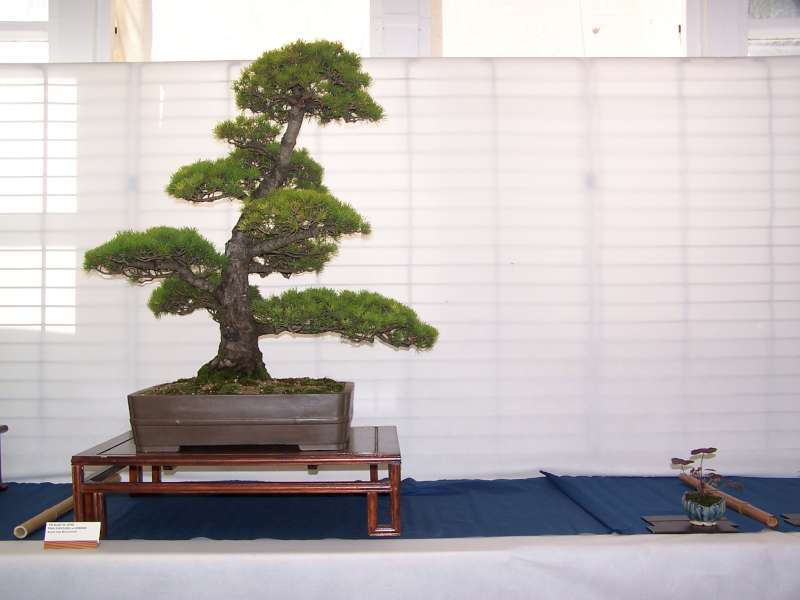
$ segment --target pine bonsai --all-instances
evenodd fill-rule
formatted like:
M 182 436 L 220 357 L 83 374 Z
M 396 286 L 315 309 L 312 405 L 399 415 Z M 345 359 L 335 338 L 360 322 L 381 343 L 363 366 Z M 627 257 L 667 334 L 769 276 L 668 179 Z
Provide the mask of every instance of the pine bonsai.
M 331 195 L 322 183 L 323 168 L 303 149 L 295 149 L 298 134 L 305 119 L 316 119 L 318 123 L 380 121 L 384 110 L 368 95 L 369 75 L 361 70 L 360 58 L 337 43 L 298 41 L 264 54 L 246 68 L 233 86 L 241 116 L 217 124 L 213 135 L 234 147 L 226 157 L 215 160 L 201 160 L 178 169 L 165 189 L 171 196 L 194 203 L 228 200 L 241 202 L 241 213 L 222 254 L 193 228 L 155 227 L 142 232 L 124 231 L 85 254 L 84 269 L 107 275 L 121 275 L 136 285 L 160 280 L 147 306 L 158 317 L 165 314 L 185 315 L 204 308 L 219 325 L 221 338 L 217 355 L 200 369 L 196 381 L 270 380 L 258 345 L 260 335 L 334 333 L 354 343 L 380 341 L 397 348 L 429 349 L 436 341 L 437 329 L 420 321 L 414 311 L 396 301 L 371 292 L 336 291 L 323 288 L 290 291 L 265 299 L 250 282 L 250 275 L 267 277 L 276 273 L 288 278 L 299 273 L 319 272 L 334 255 L 342 235 L 370 233 L 369 225 L 352 207 Z

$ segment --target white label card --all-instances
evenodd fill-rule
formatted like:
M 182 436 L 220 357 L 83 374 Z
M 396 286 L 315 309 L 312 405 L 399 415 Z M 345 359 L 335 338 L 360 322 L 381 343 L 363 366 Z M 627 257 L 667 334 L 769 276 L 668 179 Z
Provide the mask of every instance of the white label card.
M 94 542 L 99 543 L 101 524 L 100 522 L 46 522 L 44 542 Z

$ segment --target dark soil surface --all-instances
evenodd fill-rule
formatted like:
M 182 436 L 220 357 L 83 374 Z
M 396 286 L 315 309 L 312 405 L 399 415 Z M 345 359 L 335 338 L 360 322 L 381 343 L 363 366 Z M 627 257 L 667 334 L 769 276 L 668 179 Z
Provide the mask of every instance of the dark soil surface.
M 149 393 L 165 395 L 254 394 L 313 394 L 336 393 L 341 392 L 345 385 L 328 378 L 317 379 L 309 378 L 295 378 L 262 380 L 248 379 L 210 382 L 206 381 L 200 382 L 195 378 L 188 378 L 155 386 L 149 389 Z

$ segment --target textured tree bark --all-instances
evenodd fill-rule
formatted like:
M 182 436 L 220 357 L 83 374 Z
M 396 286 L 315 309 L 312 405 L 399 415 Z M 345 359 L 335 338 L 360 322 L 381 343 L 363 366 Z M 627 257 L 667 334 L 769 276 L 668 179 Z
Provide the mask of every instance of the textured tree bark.
M 296 106 L 291 109 L 286 129 L 282 138 L 277 164 L 273 172 L 263 179 L 254 193 L 254 197 L 262 197 L 277 188 L 284 179 L 291 160 L 291 155 L 296 144 L 297 137 L 301 128 L 304 114 L 303 109 L 298 106 Z
M 218 291 L 218 297 L 221 307 L 215 316 L 219 323 L 221 340 L 216 357 L 203 367 L 204 372 L 223 372 L 227 374 L 262 378 L 269 377 L 266 372 L 258 342 L 259 335 L 256 322 L 253 317 L 248 298 L 250 256 L 247 247 L 246 240 L 241 232 L 234 230 L 232 237 L 226 245 L 226 252 L 229 262 L 222 275 L 222 281 Z
M 239 229 L 237 223 L 225 248 L 228 263 L 223 272 L 216 294 L 221 307 L 216 316 L 220 326 L 221 340 L 217 355 L 200 370 L 207 375 L 215 373 L 263 378 L 269 377 L 264 365 L 263 356 L 258 345 L 259 329 L 253 316 L 248 297 L 250 265 L 253 255 L 250 241 Z M 273 171 L 265 176 L 255 193 L 256 197 L 265 195 L 277 188 L 285 177 L 302 123 L 303 109 L 295 106 L 292 110 L 282 139 L 278 162 Z

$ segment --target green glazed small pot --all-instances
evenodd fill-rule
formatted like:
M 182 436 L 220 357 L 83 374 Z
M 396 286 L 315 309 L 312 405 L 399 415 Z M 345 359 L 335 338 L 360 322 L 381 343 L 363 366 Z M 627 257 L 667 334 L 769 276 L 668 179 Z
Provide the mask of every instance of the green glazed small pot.
M 689 518 L 691 524 L 699 526 L 715 526 L 724 515 L 726 511 L 726 504 L 724 498 L 718 497 L 712 505 L 708 506 L 702 504 L 696 500 L 699 495 L 695 492 L 687 492 L 683 495 L 682 502 L 684 511 Z

